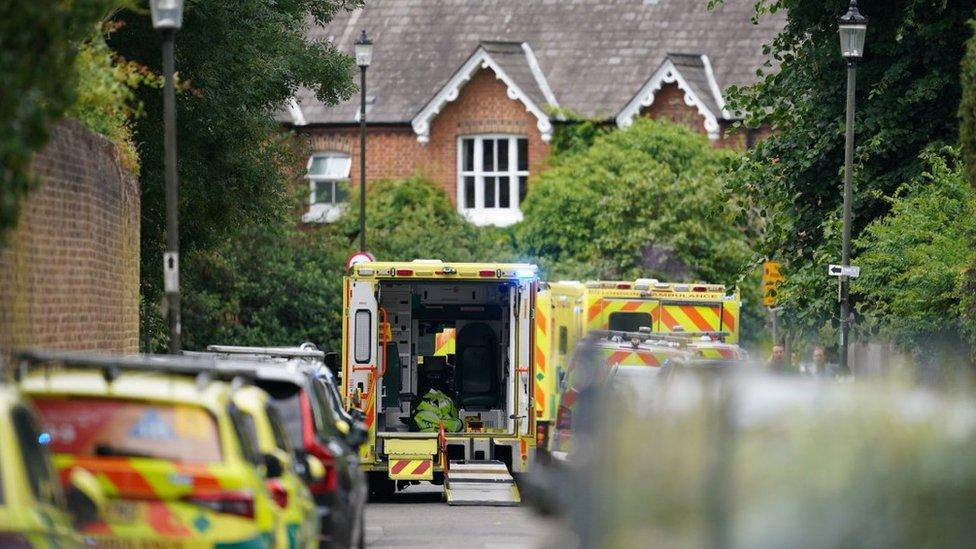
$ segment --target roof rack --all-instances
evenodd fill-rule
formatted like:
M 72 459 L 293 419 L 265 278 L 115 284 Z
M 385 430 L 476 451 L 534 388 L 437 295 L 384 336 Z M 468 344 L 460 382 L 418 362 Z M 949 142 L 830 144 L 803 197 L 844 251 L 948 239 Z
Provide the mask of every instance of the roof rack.
M 224 345 L 207 345 L 207 352 L 233 355 L 260 355 L 285 358 L 311 358 L 323 360 L 325 356 L 325 352 L 318 349 L 311 343 L 306 343 L 296 347 L 268 347 L 246 346 Z
M 107 381 L 112 381 L 123 371 L 130 371 L 197 376 L 198 386 L 205 381 L 216 380 L 232 381 L 242 379 L 257 379 L 265 377 L 259 370 L 268 366 L 254 361 L 221 359 L 215 356 L 151 355 L 142 354 L 134 355 L 114 355 L 77 352 L 30 350 L 22 350 L 14 353 L 12 362 L 14 379 L 20 381 L 31 368 L 59 365 L 63 367 L 88 368 L 100 370 Z

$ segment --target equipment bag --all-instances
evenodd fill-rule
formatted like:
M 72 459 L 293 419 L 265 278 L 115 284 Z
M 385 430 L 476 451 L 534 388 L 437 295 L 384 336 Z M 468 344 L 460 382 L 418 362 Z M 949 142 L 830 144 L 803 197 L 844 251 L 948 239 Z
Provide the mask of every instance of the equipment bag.
M 451 398 L 441 391 L 431 389 L 426 393 L 421 401 L 417 406 L 413 418 L 414 423 L 421 432 L 437 432 L 442 422 L 446 432 L 457 432 L 461 430 L 463 425 L 459 417 L 458 410 Z

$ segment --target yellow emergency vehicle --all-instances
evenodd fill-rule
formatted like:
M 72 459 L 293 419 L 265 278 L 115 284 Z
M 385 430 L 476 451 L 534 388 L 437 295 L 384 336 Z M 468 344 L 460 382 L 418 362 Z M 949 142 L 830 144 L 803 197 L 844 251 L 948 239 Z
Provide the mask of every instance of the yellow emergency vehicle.
M 527 471 L 534 453 L 534 392 L 533 313 L 539 284 L 537 267 L 529 264 L 457 263 L 434 260 L 419 260 L 404 262 L 369 262 L 355 264 L 344 281 L 342 383 L 345 406 L 363 411 L 369 436 L 362 449 L 363 464 L 374 492 L 390 492 L 396 485 L 423 480 L 444 482 L 447 501 L 451 504 L 515 505 L 521 499 L 510 473 Z M 424 430 L 415 418 L 429 395 L 436 395 L 444 410 L 456 410 L 456 421 L 444 421 L 445 429 Z
M 177 357 L 121 357 L 63 353 L 30 352 L 18 355 L 22 391 L 31 396 L 50 441 L 54 464 L 63 477 L 80 468 L 96 476 L 107 500 L 102 519 L 88 524 L 81 530 L 100 546 L 173 546 L 267 548 L 287 546 L 279 509 L 264 485 L 269 474 L 264 459 L 250 441 L 248 423 L 233 400 L 233 384 L 214 380 L 206 372 L 212 361 Z M 195 378 L 187 373 L 200 372 Z
M 290 549 L 318 547 L 318 524 L 314 501 L 310 491 L 296 471 L 293 450 L 277 410 L 271 403 L 268 393 L 253 385 L 240 388 L 233 394 L 233 401 L 244 417 L 244 423 L 259 453 L 266 458 L 266 469 L 277 469 L 273 471 L 267 471 L 265 484 L 272 498 L 277 505 L 281 523 L 278 534 L 285 543 L 278 543 Z M 273 460 L 266 457 L 273 456 Z
M 740 301 L 738 293 L 728 294 L 724 285 L 693 283 L 668 283 L 650 279 L 639 279 L 635 281 L 565 281 L 543 284 L 536 301 L 535 370 L 536 385 L 534 389 L 537 447 L 545 447 L 557 412 L 558 401 L 557 388 L 568 367 L 567 362 L 577 341 L 587 334 L 597 331 L 614 331 L 635 333 L 646 330 L 652 333 L 722 333 L 723 344 L 734 345 L 738 341 Z M 721 354 L 717 349 L 708 351 L 710 355 Z
M 60 482 L 52 467 L 48 453 L 43 444 L 47 439 L 29 402 L 13 387 L 0 382 L 0 474 L 0 547 L 20 547 L 51 548 L 82 546 L 82 537 L 74 530 Z

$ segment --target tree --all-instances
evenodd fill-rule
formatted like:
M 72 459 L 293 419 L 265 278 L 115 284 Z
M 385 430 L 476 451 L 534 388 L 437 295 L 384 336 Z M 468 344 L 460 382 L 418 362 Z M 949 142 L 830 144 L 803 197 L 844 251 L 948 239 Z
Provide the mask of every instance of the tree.
M 722 175 L 735 153 L 712 148 L 704 137 L 668 122 L 640 119 L 627 129 L 596 137 L 588 150 L 571 149 L 561 158 L 557 152 L 552 168 L 537 177 L 523 205 L 524 221 L 514 228 L 519 252 L 526 256 L 539 258 L 548 279 L 631 279 L 651 276 L 670 281 L 703 281 L 741 286 L 753 308 L 747 308 L 749 319 L 757 320 L 758 282 L 742 283 L 744 268 L 751 256 L 745 228 L 737 222 L 739 203 L 724 192 Z
M 176 41 L 176 60 L 180 89 L 177 99 L 179 177 L 180 181 L 180 236 L 184 270 L 191 267 L 187 262 L 192 256 L 218 248 L 244 226 L 277 223 L 288 204 L 287 182 L 291 174 L 288 167 L 297 165 L 295 151 L 273 117 L 302 85 L 311 89 L 328 105 L 351 94 L 353 62 L 326 42 L 309 42 L 306 32 L 311 21 L 320 24 L 328 21 L 337 10 L 358 6 L 355 0 L 290 0 L 284 1 L 240 0 L 233 2 L 187 2 L 183 24 Z M 134 123 L 142 162 L 141 184 L 142 200 L 141 265 L 142 291 L 148 304 L 157 302 L 161 294 L 161 259 L 165 244 L 162 98 L 158 90 L 142 89 L 138 95 L 146 114 Z M 124 58 L 160 71 L 160 40 L 146 13 L 126 13 L 117 18 L 122 27 L 110 37 L 109 45 Z M 144 317 L 144 327 L 152 323 Z
M 380 181 L 369 187 L 367 199 L 367 247 L 379 260 L 408 260 L 427 258 L 461 262 L 476 261 L 502 261 L 514 257 L 504 232 L 490 228 L 477 227 L 464 219 L 452 205 L 446 192 L 428 179 L 416 176 L 404 179 Z M 358 201 L 349 204 L 349 212 L 341 218 L 334 229 L 344 238 L 349 253 L 358 249 L 359 228 Z
M 840 57 L 836 18 L 846 10 L 847 0 L 762 0 L 757 3 L 757 17 L 774 10 L 787 10 L 787 26 L 767 48 L 773 59 L 755 86 L 730 89 L 730 109 L 748 113 L 747 126 L 769 125 L 775 133 L 744 159 L 729 184 L 730 191 L 750 199 L 761 211 L 765 226 L 759 252 L 786 261 L 787 280 L 783 288 L 788 322 L 816 330 L 835 317 L 835 285 L 825 275 L 826 263 L 836 263 L 840 255 L 839 222 L 843 158 L 846 66 Z M 858 6 L 869 18 L 865 57 L 858 63 L 857 142 L 854 182 L 854 235 L 891 208 L 889 197 L 906 181 L 912 181 L 927 168 L 919 153 L 927 147 L 954 143 L 957 135 L 955 112 L 960 100 L 959 79 L 963 45 L 971 30 L 965 23 L 973 14 L 973 3 L 965 0 L 862 0 Z
M 960 145 L 970 184 L 976 189 L 976 34 L 967 41 L 966 53 L 962 63 L 962 99 L 959 110 L 960 124 Z M 972 357 L 976 362 L 976 261 L 975 259 L 964 276 L 964 283 L 962 310 L 963 329 L 973 350 Z M 970 21 L 970 28 L 976 28 L 976 18 Z M 969 243 L 969 247 L 976 247 L 976 237 Z
M 935 356 L 931 343 L 940 342 L 954 353 L 963 341 L 961 322 L 964 292 L 965 271 L 976 257 L 976 253 L 970 244 L 976 237 L 976 193 L 967 182 L 957 149 L 947 147 L 939 151 L 926 151 L 921 157 L 928 166 L 925 172 L 899 189 L 892 199 L 890 212 L 867 226 L 855 243 L 863 273 L 852 285 L 852 290 L 860 299 L 858 310 L 865 316 L 861 330 L 869 329 L 921 354 L 922 360 Z
M 75 61 L 79 45 L 91 35 L 97 23 L 107 16 L 120 2 L 113 0 L 94 0 L 86 2 L 74 2 L 66 0 L 33 0 L 29 2 L 4 2 L 0 9 L 0 130 L 0 242 L 6 230 L 16 225 L 20 203 L 37 181 L 27 172 L 32 155 L 46 144 L 52 124 L 62 117 L 75 100 L 75 84 L 77 76 Z

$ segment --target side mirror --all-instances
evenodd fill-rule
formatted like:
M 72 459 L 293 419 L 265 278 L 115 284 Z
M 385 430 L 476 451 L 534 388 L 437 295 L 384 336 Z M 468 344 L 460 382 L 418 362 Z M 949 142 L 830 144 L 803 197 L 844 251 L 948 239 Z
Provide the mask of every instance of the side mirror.
M 70 472 L 68 489 L 66 492 L 67 506 L 76 524 L 81 525 L 97 521 L 104 511 L 106 504 L 106 496 L 96 477 L 83 468 L 76 467 Z
M 322 461 L 315 456 L 310 454 L 305 456 L 308 475 L 312 482 L 318 482 L 324 479 L 326 475 L 326 470 Z
M 265 477 L 269 479 L 280 478 L 285 470 L 282 462 L 275 454 L 265 454 L 263 455 L 265 466 Z
M 366 418 L 366 413 L 361 410 L 357 408 L 350 409 L 350 414 L 355 421 L 359 422 L 363 422 Z
M 325 366 L 338 378 L 339 374 L 340 367 L 339 354 L 333 351 L 331 352 L 325 353 L 323 361 Z

